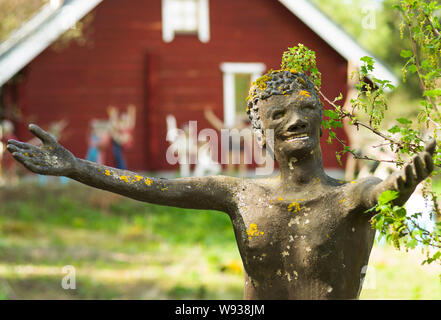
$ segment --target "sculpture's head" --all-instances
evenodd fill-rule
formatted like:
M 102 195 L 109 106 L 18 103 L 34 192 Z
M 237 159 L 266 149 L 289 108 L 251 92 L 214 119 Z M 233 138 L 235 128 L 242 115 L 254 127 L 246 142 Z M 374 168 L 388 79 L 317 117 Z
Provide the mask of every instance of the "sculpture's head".
M 252 127 L 261 146 L 273 146 L 276 157 L 278 153 L 296 156 L 315 150 L 319 145 L 319 139 L 322 134 L 321 127 L 321 122 L 323 114 L 322 105 L 313 84 L 305 74 L 294 71 L 283 70 L 281 71 L 271 71 L 256 80 L 250 90 L 248 101 L 247 112 L 251 120 Z M 269 129 L 274 129 L 274 137 L 266 136 L 265 132 Z

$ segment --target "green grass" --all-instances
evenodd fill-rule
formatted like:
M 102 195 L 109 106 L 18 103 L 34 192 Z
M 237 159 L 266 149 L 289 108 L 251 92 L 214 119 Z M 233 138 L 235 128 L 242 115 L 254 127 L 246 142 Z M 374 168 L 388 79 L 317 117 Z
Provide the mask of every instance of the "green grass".
M 18 187 L 0 189 L 0 299 L 242 299 L 243 277 L 241 264 L 230 220 L 225 214 L 217 212 L 186 210 L 152 205 L 124 198 L 110 193 L 72 183 L 65 187 L 54 185 L 43 187 L 30 184 Z M 375 272 L 375 281 L 362 291 L 361 298 L 374 299 L 441 299 L 440 270 L 432 266 L 423 268 L 418 264 L 424 259 L 416 254 L 407 254 L 388 247 L 377 247 L 373 251 L 370 264 Z M 76 290 L 65 290 L 61 288 L 62 266 L 71 265 L 76 268 Z

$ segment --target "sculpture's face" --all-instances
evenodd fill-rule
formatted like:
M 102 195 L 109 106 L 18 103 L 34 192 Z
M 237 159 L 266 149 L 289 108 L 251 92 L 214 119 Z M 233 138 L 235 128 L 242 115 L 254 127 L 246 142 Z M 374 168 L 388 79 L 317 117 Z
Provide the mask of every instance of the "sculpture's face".
M 298 159 L 303 155 L 313 152 L 319 146 L 321 119 L 321 106 L 315 95 L 310 92 L 304 90 L 300 90 L 288 96 L 282 95 L 274 95 L 264 100 L 258 101 L 259 113 L 264 130 L 274 129 L 274 141 L 271 141 L 273 137 L 267 136 L 265 137 L 267 145 L 274 145 L 274 154 L 282 154 L 295 157 Z

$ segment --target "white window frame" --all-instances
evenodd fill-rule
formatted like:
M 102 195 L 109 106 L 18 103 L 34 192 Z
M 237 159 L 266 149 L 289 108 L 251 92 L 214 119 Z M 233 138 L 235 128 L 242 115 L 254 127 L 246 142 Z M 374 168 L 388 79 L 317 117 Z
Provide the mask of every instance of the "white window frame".
M 266 69 L 266 65 L 262 63 L 243 63 L 225 62 L 220 64 L 220 68 L 223 73 L 223 94 L 224 116 L 224 125 L 229 128 L 233 127 L 235 123 L 236 112 L 235 93 L 235 74 L 250 74 L 252 83 L 254 81 L 261 76 Z
M 210 33 L 209 10 L 209 0 L 196 0 L 198 3 L 198 26 L 197 31 L 198 37 L 201 42 L 205 43 L 209 42 L 210 38 Z M 174 0 L 162 0 L 162 33 L 163 41 L 167 43 L 174 41 L 175 34 L 181 30 L 175 30 L 172 23 L 172 19 L 174 18 L 171 14 L 169 9 L 171 4 Z

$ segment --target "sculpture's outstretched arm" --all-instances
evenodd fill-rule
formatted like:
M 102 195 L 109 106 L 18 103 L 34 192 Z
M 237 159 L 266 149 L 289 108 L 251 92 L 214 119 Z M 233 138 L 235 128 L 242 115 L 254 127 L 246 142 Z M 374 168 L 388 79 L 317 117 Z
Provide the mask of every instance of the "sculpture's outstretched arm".
M 403 169 L 394 173 L 384 180 L 376 184 L 370 184 L 363 190 L 362 199 L 365 199 L 365 207 L 369 208 L 374 206 L 377 203 L 379 195 L 386 190 L 393 190 L 399 192 L 399 197 L 393 201 L 395 205 L 403 205 L 409 198 L 419 183 L 428 177 L 434 168 L 432 157 L 436 148 L 436 140 L 433 139 L 427 143 L 424 151 L 414 156 L 410 162 L 405 165 Z
M 35 173 L 47 175 L 66 176 L 87 185 L 120 194 L 138 200 L 158 204 L 185 208 L 217 210 L 227 212 L 231 211 L 232 197 L 232 185 L 236 183 L 236 178 L 223 176 L 183 178 L 170 180 L 158 178 L 151 178 L 128 171 L 113 168 L 77 158 L 69 151 L 59 144 L 54 137 L 32 123 L 29 127 L 30 131 L 42 141 L 43 145 L 39 147 L 13 140 L 8 141 L 8 149 L 16 160 Z

